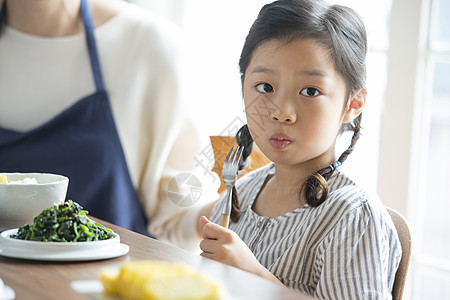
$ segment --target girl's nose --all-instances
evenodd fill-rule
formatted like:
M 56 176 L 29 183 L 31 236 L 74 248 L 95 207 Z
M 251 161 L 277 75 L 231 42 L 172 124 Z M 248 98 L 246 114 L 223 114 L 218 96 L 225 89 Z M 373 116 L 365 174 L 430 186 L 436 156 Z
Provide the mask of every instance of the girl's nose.
M 277 103 L 277 105 L 276 109 L 271 110 L 270 114 L 270 118 L 273 122 L 274 121 L 291 124 L 296 122 L 297 115 L 293 106 L 289 104 L 289 101 L 286 101 L 282 103 Z

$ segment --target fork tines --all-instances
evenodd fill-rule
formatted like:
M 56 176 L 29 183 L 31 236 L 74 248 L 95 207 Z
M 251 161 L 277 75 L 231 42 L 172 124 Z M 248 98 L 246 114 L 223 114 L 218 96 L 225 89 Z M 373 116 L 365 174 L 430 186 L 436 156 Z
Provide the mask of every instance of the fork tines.
M 224 227 L 228 228 L 229 220 L 231 211 L 232 193 L 232 189 L 236 181 L 239 169 L 239 165 L 242 155 L 244 148 L 242 145 L 237 147 L 233 146 L 227 156 L 223 165 L 222 172 L 222 177 L 225 184 L 227 188 L 226 200 L 224 202 L 224 206 L 222 212 L 220 223 Z

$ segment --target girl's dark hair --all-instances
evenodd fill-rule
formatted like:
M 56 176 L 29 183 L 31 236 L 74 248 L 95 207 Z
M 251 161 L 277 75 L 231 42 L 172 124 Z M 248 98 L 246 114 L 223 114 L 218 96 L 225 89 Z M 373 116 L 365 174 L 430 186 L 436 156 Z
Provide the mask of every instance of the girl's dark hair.
M 257 18 L 251 27 L 245 41 L 239 62 L 240 71 L 243 82 L 247 68 L 251 61 L 254 51 L 265 42 L 272 40 L 288 43 L 301 39 L 313 39 L 328 51 L 335 68 L 345 81 L 346 87 L 346 99 L 350 99 L 362 89 L 366 89 L 366 67 L 365 63 L 367 50 L 367 40 L 365 26 L 359 15 L 350 8 L 338 5 L 331 6 L 321 0 L 280 0 L 266 5 L 261 9 Z M 360 136 L 361 122 L 361 113 L 352 122 L 343 124 L 340 133 L 347 131 L 354 131 L 349 147 L 340 156 L 337 162 L 317 171 L 309 177 L 299 190 L 299 197 L 303 194 L 308 205 L 316 207 L 323 203 L 328 195 L 328 188 L 327 181 L 331 176 L 338 165 L 342 164 L 353 150 L 356 143 Z M 236 138 L 238 145 L 250 146 L 253 141 L 246 124 L 237 133 Z M 236 195 L 233 200 L 232 221 L 236 222 L 239 218 L 239 207 Z M 243 166 L 252 149 L 243 154 Z M 347 107 L 349 103 L 344 103 L 343 110 Z

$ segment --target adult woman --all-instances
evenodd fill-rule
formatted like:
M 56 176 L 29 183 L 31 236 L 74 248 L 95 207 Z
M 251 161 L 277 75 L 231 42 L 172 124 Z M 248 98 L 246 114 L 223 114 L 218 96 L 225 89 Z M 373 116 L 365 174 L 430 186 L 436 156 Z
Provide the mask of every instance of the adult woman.
M 165 188 L 169 180 L 179 172 L 192 170 L 199 142 L 192 127 L 185 115 L 179 98 L 181 94 L 179 46 L 176 27 L 123 1 L 99 0 L 22 0 L 2 1 L 2 28 L 0 39 L 0 170 L 5 171 L 31 171 L 61 173 L 70 178 L 68 197 L 79 203 L 93 215 L 144 234 L 148 232 L 162 239 L 170 237 L 172 242 L 183 245 L 183 240 L 189 240 L 185 234 L 177 234 L 177 228 L 189 221 L 182 209 L 169 201 Z

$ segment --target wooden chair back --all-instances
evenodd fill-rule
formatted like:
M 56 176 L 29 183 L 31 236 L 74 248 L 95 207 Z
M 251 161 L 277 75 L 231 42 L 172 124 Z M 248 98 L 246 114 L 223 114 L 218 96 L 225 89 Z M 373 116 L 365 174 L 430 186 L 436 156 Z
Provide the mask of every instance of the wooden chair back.
M 411 235 L 409 227 L 405 218 L 398 212 L 391 208 L 387 207 L 386 208 L 396 228 L 401 245 L 402 249 L 402 255 L 400 263 L 398 269 L 396 273 L 392 292 L 393 300 L 400 300 L 402 299 L 407 276 L 411 254 Z
M 210 139 L 214 154 L 215 163 L 212 171 L 216 172 L 219 176 L 221 181 L 221 185 L 218 191 L 220 193 L 227 189 L 226 188 L 222 178 L 222 170 L 223 164 L 228 153 L 232 146 L 237 146 L 237 144 L 234 137 L 228 136 L 210 136 Z M 253 149 L 251 154 L 248 159 L 248 163 L 245 169 L 240 173 L 239 177 L 253 170 L 263 166 L 271 162 L 257 147 L 256 144 L 253 144 Z

